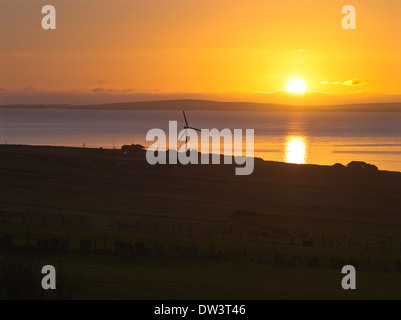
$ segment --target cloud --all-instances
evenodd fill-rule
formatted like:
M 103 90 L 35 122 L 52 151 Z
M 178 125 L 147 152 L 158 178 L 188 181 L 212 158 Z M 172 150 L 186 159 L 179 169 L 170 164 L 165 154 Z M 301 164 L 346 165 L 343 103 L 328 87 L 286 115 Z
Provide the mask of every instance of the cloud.
M 121 90 L 112 88 L 106 89 L 98 87 L 93 89 L 92 88 L 92 92 L 97 93 L 95 92 L 100 92 L 117 93 L 129 93 L 134 91 L 130 88 L 131 89 L 125 89 Z
M 109 89 L 108 92 L 113 93 L 128 93 L 134 91 L 131 89 L 127 89 L 119 90 L 113 89 Z
M 29 91 L 33 89 L 33 87 L 32 86 L 28 86 L 24 88 L 23 91 Z
M 356 86 L 366 85 L 369 83 L 364 80 L 360 78 L 353 78 L 352 80 L 342 81 L 344 82 L 336 81 L 322 81 L 319 83 L 324 84 L 330 84 L 339 85 Z
M 89 85 L 102 85 L 114 83 L 119 83 L 128 81 L 127 79 L 111 80 L 103 79 L 99 79 L 101 80 L 93 81 L 89 82 Z
M 364 80 L 359 78 L 354 78 L 351 80 L 346 81 L 342 84 L 346 85 L 351 86 L 358 86 L 365 85 L 368 83 Z

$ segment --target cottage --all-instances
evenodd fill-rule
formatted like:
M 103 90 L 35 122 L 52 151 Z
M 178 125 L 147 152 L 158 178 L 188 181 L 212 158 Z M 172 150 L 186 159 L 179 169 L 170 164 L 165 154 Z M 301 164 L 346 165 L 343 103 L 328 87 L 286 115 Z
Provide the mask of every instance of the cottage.
M 378 167 L 374 165 L 366 163 L 367 162 L 359 161 L 353 161 L 349 163 L 348 163 L 347 167 L 354 170 L 365 170 L 374 171 L 378 170 Z
M 145 147 L 139 144 L 133 144 L 129 145 L 123 145 L 121 149 L 124 155 L 135 154 L 136 154 L 140 153 L 145 152 Z

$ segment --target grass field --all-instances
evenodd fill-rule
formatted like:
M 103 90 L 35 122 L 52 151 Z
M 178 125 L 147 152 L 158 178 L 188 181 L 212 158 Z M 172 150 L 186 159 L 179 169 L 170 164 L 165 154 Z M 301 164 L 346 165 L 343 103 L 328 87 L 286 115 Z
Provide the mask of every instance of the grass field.
M 388 252 L 330 248 L 300 247 L 285 245 L 274 245 L 267 243 L 229 240 L 142 234 L 124 232 L 29 225 L 13 224 L 0 224 L 0 231 L 15 234 L 15 243 L 20 249 L 4 250 L 0 253 L 0 259 L 16 257 L 33 259 L 42 265 L 51 264 L 57 268 L 61 264 L 78 286 L 73 298 L 79 299 L 311 299 L 401 299 L 401 273 L 394 271 L 395 260 L 401 256 L 400 252 Z M 142 241 L 150 245 L 155 242 L 164 243 L 168 249 L 177 244 L 185 246 L 196 246 L 201 254 L 201 258 L 197 258 L 125 256 L 117 255 L 113 247 L 114 239 L 129 242 Z M 340 285 L 342 277 L 339 270 L 330 270 L 329 259 L 333 256 L 347 260 L 351 258 L 360 260 L 362 270 L 357 272 L 357 291 L 344 291 Z M 49 238 L 69 233 L 71 249 L 67 252 L 41 252 L 24 248 L 27 227 L 30 231 L 30 237 Z M 301 255 L 303 266 L 285 265 L 275 265 L 273 256 L 277 251 L 289 258 L 294 255 Z M 97 252 L 79 253 L 79 239 L 98 240 Z M 306 257 L 316 257 L 320 264 L 320 268 L 312 268 L 305 265 Z M 224 258 L 212 258 L 212 251 L 223 253 Z M 270 262 L 265 264 L 258 261 L 259 257 L 268 257 Z M 385 272 L 384 267 L 386 263 L 392 272 Z M 103 247 L 106 234 L 106 248 Z M 369 270 L 366 269 L 369 261 Z
M 71 298 L 80 299 L 317 299 L 401 299 L 401 273 L 396 263 L 401 260 L 401 174 L 388 172 L 361 172 L 330 167 L 289 165 L 257 161 L 254 176 L 236 177 L 231 166 L 150 167 L 139 154 L 124 156 L 117 150 L 15 146 L 0 146 L 0 237 L 5 234 L 13 235 L 14 247 L 0 249 L 0 262 L 20 259 L 41 265 L 50 264 L 61 266 L 76 289 Z M 141 242 L 148 248 L 159 242 L 165 247 L 165 256 L 120 255 L 115 252 L 115 241 L 130 243 Z M 332 268 L 330 258 L 337 258 L 344 262 L 358 261 L 357 290 L 343 290 L 341 286 L 341 270 Z M 36 239 L 68 238 L 69 251 L 38 250 Z M 200 258 L 173 257 L 169 254 L 174 246 L 197 248 Z M 90 240 L 91 252 L 80 252 L 80 240 Z M 317 259 L 319 266 L 309 267 L 311 259 Z
M 141 258 L 119 257 L 102 254 L 89 256 L 80 254 L 47 255 L 26 253 L 28 257 L 33 257 L 43 264 L 54 264 L 57 269 L 58 263 L 63 263 L 70 276 L 80 280 L 74 298 L 79 299 L 231 299 L 253 299 L 257 300 L 270 299 L 400 299 L 400 277 L 396 278 L 391 273 L 375 272 L 361 272 L 357 274 L 357 290 L 344 291 L 340 286 L 342 275 L 332 270 L 318 269 L 266 266 L 254 263 L 235 261 L 217 261 L 206 260 L 194 261 L 176 258 Z M 8 257 L 3 254 L 2 258 Z

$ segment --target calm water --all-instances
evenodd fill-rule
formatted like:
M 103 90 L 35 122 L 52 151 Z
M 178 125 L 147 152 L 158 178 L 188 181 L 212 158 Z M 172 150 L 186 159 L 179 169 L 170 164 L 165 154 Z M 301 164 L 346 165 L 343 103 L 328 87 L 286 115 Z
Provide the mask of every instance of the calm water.
M 401 113 L 317 113 L 221 112 L 188 111 L 187 115 L 190 125 L 199 128 L 255 129 L 255 156 L 261 157 L 267 160 L 331 165 L 337 162 L 345 164 L 354 160 L 365 161 L 376 165 L 383 170 L 401 171 Z M 17 144 L 81 146 L 85 143 L 86 147 L 120 148 L 124 144 L 138 143 L 148 146 L 153 143 L 145 140 L 147 131 L 153 128 L 160 128 L 168 132 L 168 120 L 177 120 L 179 128 L 185 125 L 180 111 L 142 111 L 120 110 L 116 111 L 104 110 L 19 110 L 1 109 L 0 114 L 0 143 Z

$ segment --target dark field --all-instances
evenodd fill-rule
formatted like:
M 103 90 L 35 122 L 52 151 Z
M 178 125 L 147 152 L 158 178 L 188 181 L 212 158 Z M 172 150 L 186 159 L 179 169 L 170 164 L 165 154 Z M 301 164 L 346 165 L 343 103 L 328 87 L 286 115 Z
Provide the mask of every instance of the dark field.
M 52 147 L 11 146 L 1 145 L 0 150 L 0 235 L 12 234 L 13 246 L 1 245 L 0 261 L 9 261 L 17 258 L 41 264 L 61 265 L 77 289 L 66 298 L 115 299 L 388 299 L 401 299 L 401 173 L 357 170 L 311 165 L 294 165 L 256 160 L 254 173 L 250 176 L 235 176 L 233 165 L 149 166 L 142 152 L 123 155 L 121 150 L 110 150 Z M 332 264 L 335 259 L 342 264 L 357 264 L 357 290 L 346 291 L 341 288 L 341 267 Z M 70 249 L 40 248 L 36 239 L 66 238 Z M 116 241 L 134 245 L 132 250 L 116 250 Z M 163 254 L 151 250 L 156 242 L 164 248 Z M 86 240 L 91 248 L 83 248 L 80 240 Z M 7 298 L 7 294 L 0 292 L 0 297 Z M 141 243 L 145 250 L 134 246 Z

